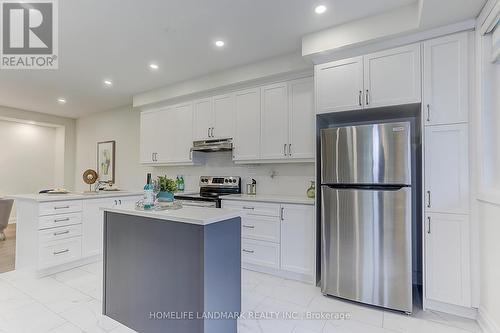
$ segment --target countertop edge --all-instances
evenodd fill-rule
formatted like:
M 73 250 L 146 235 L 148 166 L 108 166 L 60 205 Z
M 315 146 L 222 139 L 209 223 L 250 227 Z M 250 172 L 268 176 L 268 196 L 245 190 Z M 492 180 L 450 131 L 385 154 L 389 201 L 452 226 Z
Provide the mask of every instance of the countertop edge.
M 116 197 L 138 196 L 142 196 L 144 194 L 141 192 L 133 192 L 122 191 L 118 192 L 113 192 L 93 195 L 77 194 L 53 195 L 33 194 L 31 198 L 29 195 L 7 195 L 3 198 L 18 200 L 19 201 L 29 201 L 42 203 L 47 202 L 68 201 L 83 200 L 87 200 L 102 199 Z
M 282 196 L 277 195 L 275 198 L 274 195 L 266 195 L 258 196 L 260 195 L 252 196 L 228 195 L 222 197 L 221 200 L 234 201 L 258 202 L 277 203 L 292 204 L 311 205 L 315 205 L 315 199 L 302 198 L 298 198 Z
M 208 218 L 198 219 L 181 217 L 164 215 L 161 213 L 167 213 L 168 211 L 146 211 L 131 209 L 115 207 L 101 207 L 100 209 L 101 211 L 135 216 L 168 221 L 175 222 L 191 224 L 204 226 L 228 220 L 242 216 L 241 212 L 235 210 L 231 210 L 223 215 L 216 217 L 212 218 Z

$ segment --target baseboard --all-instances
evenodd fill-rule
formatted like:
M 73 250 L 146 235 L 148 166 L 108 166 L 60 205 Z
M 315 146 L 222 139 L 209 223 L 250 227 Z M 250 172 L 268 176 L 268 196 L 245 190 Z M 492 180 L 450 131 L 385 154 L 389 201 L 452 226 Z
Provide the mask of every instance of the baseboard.
M 484 308 L 480 307 L 478 311 L 478 315 L 477 320 L 479 325 L 483 331 L 485 333 L 500 333 L 500 329 L 498 325 L 493 321 L 491 317 L 488 313 Z
M 440 302 L 427 299 L 424 299 L 424 310 L 434 310 L 440 312 L 446 313 L 470 319 L 477 320 L 477 309 L 450 304 Z
M 294 280 L 303 282 L 309 284 L 314 285 L 314 279 L 312 275 L 295 273 L 281 270 L 252 264 L 248 263 L 242 263 L 241 267 L 244 269 L 277 276 L 282 278 Z
M 37 276 L 40 278 L 58 273 L 64 271 L 68 270 L 89 264 L 103 260 L 102 259 L 102 255 L 95 255 L 90 257 L 84 258 L 71 262 L 52 267 L 48 268 L 44 268 L 37 271 Z
M 16 224 L 17 220 L 16 219 L 13 219 L 9 220 L 8 224 L 10 225 L 11 224 Z

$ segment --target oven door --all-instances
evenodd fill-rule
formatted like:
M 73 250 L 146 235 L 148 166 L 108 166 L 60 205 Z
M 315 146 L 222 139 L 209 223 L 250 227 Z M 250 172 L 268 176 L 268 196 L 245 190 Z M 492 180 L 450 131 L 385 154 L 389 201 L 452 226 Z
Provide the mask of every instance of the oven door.
M 200 207 L 213 208 L 217 208 L 217 202 L 215 201 L 205 201 L 195 200 L 181 199 L 177 199 L 183 206 Z

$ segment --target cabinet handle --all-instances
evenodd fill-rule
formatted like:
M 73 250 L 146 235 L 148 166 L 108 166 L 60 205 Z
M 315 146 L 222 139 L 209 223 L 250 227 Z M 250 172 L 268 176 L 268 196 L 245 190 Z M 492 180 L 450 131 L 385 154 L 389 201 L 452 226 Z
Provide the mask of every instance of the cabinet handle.
M 210 126 L 207 130 L 207 137 L 210 137 Z
M 253 255 L 254 251 L 252 250 L 242 249 L 242 251 L 248 253 L 252 253 Z
M 69 252 L 69 249 L 65 249 L 65 250 L 53 252 L 53 255 L 57 255 Z
M 428 225 L 427 232 L 429 235 L 431 232 L 431 217 L 429 216 L 427 217 L 428 221 Z
M 244 228 L 253 229 L 256 227 L 252 225 L 243 225 Z
M 429 189 L 427 192 L 427 208 L 431 208 L 431 192 Z
M 254 207 L 252 207 L 244 206 L 243 209 L 250 210 L 254 210 Z
M 280 220 L 282 220 L 283 222 L 284 218 L 284 207 L 281 207 L 280 214 Z
M 114 200 L 114 204 L 116 207 L 117 204 L 117 200 Z
M 212 131 L 211 132 L 212 138 L 215 137 L 215 127 L 212 127 Z
M 362 92 L 361 90 L 359 91 L 358 100 L 359 106 L 362 106 Z
M 68 221 L 71 219 L 69 218 L 64 218 L 60 219 L 54 219 L 55 224 L 56 223 L 61 222 Z
M 191 149 L 189 153 L 189 159 L 192 160 L 193 150 Z
M 68 233 L 71 231 L 67 230 L 63 232 L 56 232 L 52 234 L 55 236 L 66 234 L 70 234 Z
M 286 152 L 286 148 L 287 144 L 285 143 L 283 147 L 283 155 L 286 156 L 287 155 Z
M 117 201 L 119 201 L 119 205 L 123 204 L 122 203 L 121 200 L 121 199 Z
M 291 156 L 292 156 L 292 152 L 291 149 L 292 145 L 290 143 L 288 146 L 288 155 Z
M 56 210 L 63 209 L 68 209 L 71 207 L 67 206 L 57 206 L 53 208 Z
M 369 105 L 369 91 L 367 88 L 365 97 L 366 103 L 366 105 Z
M 427 109 L 427 122 L 430 122 L 430 104 L 428 104 L 426 105 Z

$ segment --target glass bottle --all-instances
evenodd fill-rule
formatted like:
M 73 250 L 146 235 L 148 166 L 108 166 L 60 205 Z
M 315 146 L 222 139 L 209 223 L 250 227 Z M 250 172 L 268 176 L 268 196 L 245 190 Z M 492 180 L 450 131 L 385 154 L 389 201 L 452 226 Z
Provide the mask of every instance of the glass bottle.
M 307 190 L 307 197 L 313 199 L 311 198 L 315 198 L 316 187 L 315 186 L 315 181 L 311 181 L 310 183 L 310 187 Z

